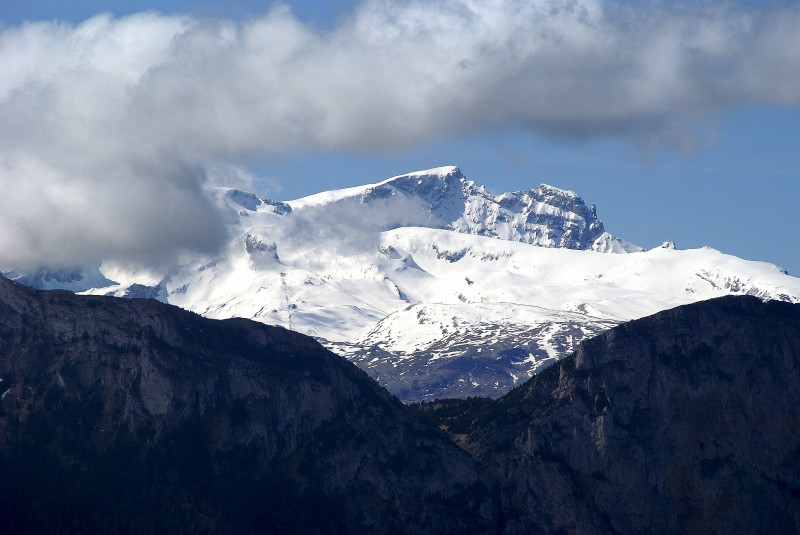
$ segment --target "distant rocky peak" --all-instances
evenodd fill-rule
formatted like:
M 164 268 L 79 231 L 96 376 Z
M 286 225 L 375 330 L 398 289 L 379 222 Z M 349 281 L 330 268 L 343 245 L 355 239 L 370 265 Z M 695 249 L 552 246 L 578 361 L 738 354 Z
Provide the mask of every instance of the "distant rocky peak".
M 582 203 L 583 201 L 580 196 L 580 195 L 573 191 L 559 188 L 542 182 L 536 190 L 542 195 L 544 195 L 568 199 L 574 199 Z
M 21 273 L 14 271 L 5 272 L 3 275 L 24 285 L 36 288 L 45 288 L 47 282 L 60 283 L 70 283 L 80 281 L 84 275 L 84 267 L 79 265 L 73 266 L 41 266 L 37 268 L 29 273 Z
M 463 215 L 451 225 L 454 230 L 543 246 L 622 253 L 641 249 L 631 244 L 615 246 L 596 246 L 597 239 L 605 242 L 618 240 L 606 232 L 603 223 L 598 218 L 595 205 L 587 205 L 577 193 L 545 184 L 533 189 L 503 193 L 495 196 L 482 187 L 476 186 L 472 182 L 465 188 L 466 204 Z
M 410 173 L 393 177 L 365 190 L 361 195 L 362 203 L 378 198 L 384 198 L 399 192 L 429 201 L 435 201 L 446 195 L 454 195 L 463 197 L 464 185 L 468 182 L 460 170 L 452 165 L 428 170 Z
M 262 198 L 251 192 L 248 192 L 233 188 L 219 188 L 221 194 L 228 205 L 238 209 L 241 208 L 252 212 L 261 211 L 271 211 L 280 215 L 291 212 L 291 208 L 287 203 Z
M 550 206 L 574 213 L 583 217 L 589 222 L 597 220 L 596 208 L 594 204 L 586 205 L 583 199 L 574 191 L 557 188 L 546 184 L 540 184 L 539 187 L 530 191 L 531 196 L 538 201 Z
M 446 166 L 397 176 L 360 190 L 356 195 L 360 203 L 384 202 L 393 198 L 412 198 L 423 202 L 419 206 L 429 217 L 429 226 L 450 229 L 459 232 L 543 246 L 620 253 L 637 251 L 641 248 L 613 237 L 606 232 L 603 223 L 598 218 L 595 205 L 586 203 L 577 193 L 545 184 L 536 188 L 497 195 L 467 179 L 458 167 Z M 336 195 L 333 199 L 342 200 L 349 197 Z
M 441 167 L 419 171 L 396 176 L 386 180 L 380 184 L 389 184 L 404 190 L 410 192 L 419 187 L 426 189 L 430 187 L 444 186 L 445 187 L 465 181 L 466 178 L 458 167 L 454 166 L 443 166 Z
M 77 265 L 66 266 L 52 265 L 39 266 L 30 270 L 0 269 L 0 275 L 26 286 L 39 289 L 68 289 L 74 291 L 82 291 L 95 287 L 100 287 L 114 284 L 100 270 L 99 265 L 94 264 L 85 266 Z

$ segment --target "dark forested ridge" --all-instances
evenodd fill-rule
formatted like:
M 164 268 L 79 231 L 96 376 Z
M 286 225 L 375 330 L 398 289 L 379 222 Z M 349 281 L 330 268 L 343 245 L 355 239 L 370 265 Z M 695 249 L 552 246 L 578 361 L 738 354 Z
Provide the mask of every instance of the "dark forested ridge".
M 308 337 L 245 320 L 213 321 L 155 301 L 72 296 L 69 292 L 37 292 L 0 278 L 0 508 L 1 530 L 19 533 L 270 533 L 400 532 L 481 533 L 493 531 L 496 514 L 488 484 L 472 459 L 438 431 L 424 424 L 352 364 L 328 352 Z
M 34 533 L 641 533 L 779 533 L 800 531 L 800 304 L 761 303 L 750 297 L 728 297 L 681 307 L 626 324 L 582 344 L 578 351 L 497 400 L 448 400 L 406 408 L 362 372 L 305 336 L 244 320 L 212 321 L 155 301 L 81 297 L 64 292 L 37 292 L 0 278 L 0 519 L 3 531 Z
M 751 297 L 726 297 L 673 309 L 620 326 L 582 344 L 576 354 L 552 366 L 496 402 L 474 403 L 470 414 L 467 405 L 429 410 L 428 419 L 458 413 L 460 442 L 502 483 L 504 502 L 504 528 L 506 533 L 552 532 L 611 533 L 796 533 L 800 528 L 800 305 L 762 301 Z

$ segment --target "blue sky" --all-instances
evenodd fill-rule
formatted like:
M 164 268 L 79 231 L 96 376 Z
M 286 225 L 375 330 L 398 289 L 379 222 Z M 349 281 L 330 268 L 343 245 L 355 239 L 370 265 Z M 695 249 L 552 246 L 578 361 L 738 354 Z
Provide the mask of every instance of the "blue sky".
M 0 223 L 4 235 L 24 227 L 29 233 L 25 240 L 0 242 L 6 251 L 38 242 L 48 251 L 46 233 L 31 222 L 38 209 L 14 213 L 24 192 L 46 190 L 52 208 L 65 192 L 125 199 L 131 210 L 100 210 L 87 222 L 79 202 L 63 213 L 64 227 L 90 236 L 58 251 L 66 260 L 101 254 L 116 238 L 86 228 L 130 226 L 130 239 L 145 243 L 142 253 L 156 256 L 182 239 L 203 247 L 198 232 L 214 236 L 213 224 L 202 221 L 203 208 L 190 178 L 224 166 L 221 176 L 239 180 L 269 197 L 289 199 L 323 190 L 360 184 L 427 167 L 456 164 L 470 178 L 496 192 L 529 188 L 543 182 L 576 191 L 595 205 L 609 232 L 648 248 L 672 239 L 680 249 L 705 245 L 745 258 L 773 262 L 800 276 L 800 246 L 797 218 L 800 189 L 800 41 L 794 23 L 800 20 L 797 2 L 632 3 L 583 1 L 557 15 L 534 10 L 528 23 L 501 14 L 542 3 L 499 0 L 464 16 L 477 3 L 455 0 L 437 4 L 425 2 L 284 2 L 291 10 L 269 19 L 270 2 L 5 2 L 0 9 L 6 40 L 0 42 L 0 62 L 29 56 L 31 61 L 8 63 L 18 72 L 42 70 L 47 76 L 18 75 L 21 91 L 0 90 L 0 116 L 7 125 L 5 159 L 10 172 L 0 176 L 7 187 L 28 180 Z M 137 34 L 166 44 L 170 35 L 182 35 L 181 48 L 153 68 L 147 89 L 126 90 L 136 114 L 119 115 L 119 128 L 106 124 L 118 117 L 102 107 L 105 51 Z M 281 38 L 268 46 L 292 43 L 311 67 L 300 72 L 278 61 L 259 94 L 260 66 L 271 62 L 270 48 L 248 48 L 263 27 Z M 290 115 L 253 111 L 253 125 L 237 104 L 258 107 L 259 97 L 292 110 Z M 229 21 L 239 49 L 208 45 L 208 36 L 226 34 L 224 22 Z M 258 52 L 258 61 L 227 69 L 231 58 Z M 62 116 L 75 124 L 51 136 L 43 132 Z M 95 155 L 80 162 L 77 140 L 83 134 Z M 61 76 L 67 63 L 74 73 L 91 72 L 97 83 Z M 133 20 L 124 29 L 120 21 L 145 9 L 165 15 Z M 38 39 L 64 57 L 47 58 L 30 43 Z M 83 21 L 105 10 L 115 17 L 90 27 Z M 212 106 L 214 114 L 187 126 L 170 122 L 203 115 Z M 158 179 L 169 183 L 171 193 L 154 200 Z M 152 239 L 154 218 L 173 231 Z M 229 135 L 201 132 L 205 123 L 236 132 Z M 37 32 L 29 21 L 65 21 Z M 479 72 L 450 86 L 448 81 L 472 67 Z M 193 41 L 175 18 L 189 15 Z M 81 128 L 96 123 L 104 134 L 96 139 Z M 120 161 L 127 162 L 117 184 L 109 178 Z M 165 158 L 170 165 L 142 164 L 154 155 Z M 462 63 L 450 65 L 447 59 L 466 50 Z M 248 85 L 219 82 L 240 75 Z M 282 94 L 281 79 L 297 84 Z M 110 53 L 112 72 L 122 60 Z M 217 106 L 230 92 L 240 96 Z M 546 36 L 558 33 L 557 47 Z M 214 156 L 191 158 L 201 150 Z M 448 31 L 463 24 L 463 33 Z

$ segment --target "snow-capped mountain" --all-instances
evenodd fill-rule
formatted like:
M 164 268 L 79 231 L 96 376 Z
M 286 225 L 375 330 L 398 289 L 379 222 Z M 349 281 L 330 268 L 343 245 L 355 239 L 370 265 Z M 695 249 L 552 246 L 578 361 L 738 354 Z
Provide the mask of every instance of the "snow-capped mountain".
M 394 177 L 377 184 L 322 193 L 290 202 L 291 207 L 302 208 L 348 204 L 377 205 L 399 209 L 411 208 L 414 214 L 405 214 L 406 218 L 416 221 L 419 226 L 450 229 L 460 233 L 478 235 L 543 246 L 615 252 L 632 252 L 642 250 L 633 244 L 617 239 L 606 233 L 602 222 L 597 218 L 595 205 L 587 205 L 576 193 L 543 184 L 537 188 L 521 192 L 504 193 L 496 196 L 466 178 L 457 167 L 448 166 Z M 386 220 L 386 229 L 403 225 L 398 221 Z
M 115 283 L 101 273 L 98 266 L 77 266 L 41 266 L 29 272 L 19 271 L 14 269 L 2 270 L 3 276 L 27 286 L 39 289 L 62 289 L 74 291 L 82 291 L 90 288 L 111 286 Z
M 243 317 L 284 326 L 317 337 L 324 344 L 352 360 L 405 400 L 501 394 L 545 365 L 570 352 L 579 341 L 623 322 L 680 305 L 728 294 L 751 294 L 766 299 L 800 302 L 800 281 L 770 264 L 747 261 L 710 249 L 678 250 L 670 243 L 648 251 L 606 233 L 593 205 L 587 205 L 576 193 L 544 185 L 531 190 L 496 195 L 468 180 L 453 166 L 397 176 L 376 184 L 326 192 L 287 202 L 275 202 L 235 189 L 215 189 L 212 193 L 225 213 L 232 234 L 226 249 L 214 257 L 197 258 L 170 270 L 159 283 L 151 286 L 107 274 L 117 285 L 80 285 L 70 278 L 70 289 L 121 296 L 153 296 L 212 318 Z

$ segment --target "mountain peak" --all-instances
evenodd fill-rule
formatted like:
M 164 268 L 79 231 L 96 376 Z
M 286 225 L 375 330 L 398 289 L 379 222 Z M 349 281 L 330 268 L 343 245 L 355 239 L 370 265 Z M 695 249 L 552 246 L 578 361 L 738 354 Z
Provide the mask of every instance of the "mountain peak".
M 448 229 L 458 232 L 541 246 L 619 253 L 638 251 L 642 249 L 609 235 L 597 216 L 595 205 L 587 205 L 576 192 L 541 183 L 538 188 L 495 195 L 485 188 L 468 179 L 457 166 L 443 166 L 399 175 L 374 184 L 321 193 L 289 202 L 294 209 L 356 200 L 360 203 L 398 203 L 393 206 L 408 216 L 409 221 L 428 222 L 414 225 Z M 415 210 L 420 213 L 407 214 Z
M 568 198 L 577 199 L 581 199 L 580 195 L 573 191 L 560 188 L 543 183 L 541 183 L 538 189 L 540 190 L 543 195 L 553 195 Z
M 449 178 L 463 178 L 463 174 L 457 166 L 448 165 L 450 166 L 442 166 L 425 170 L 421 170 L 403 174 L 392 177 L 378 184 L 382 184 L 392 182 L 398 179 L 409 177 L 437 177 L 442 179 Z
M 221 187 L 216 189 L 217 196 L 221 199 L 230 207 L 239 210 L 244 209 L 250 212 L 265 211 L 271 211 L 280 215 L 291 212 L 291 207 L 286 203 L 259 197 L 256 193 L 249 192 L 234 188 L 227 188 Z
M 409 194 L 425 197 L 430 195 L 434 191 L 444 191 L 451 187 L 459 189 L 461 183 L 467 182 L 465 177 L 459 168 L 454 166 L 443 166 L 435 168 L 413 172 L 395 176 L 371 186 L 366 187 L 361 199 L 365 199 L 377 191 L 379 197 L 389 191 L 385 188 L 395 188 Z

